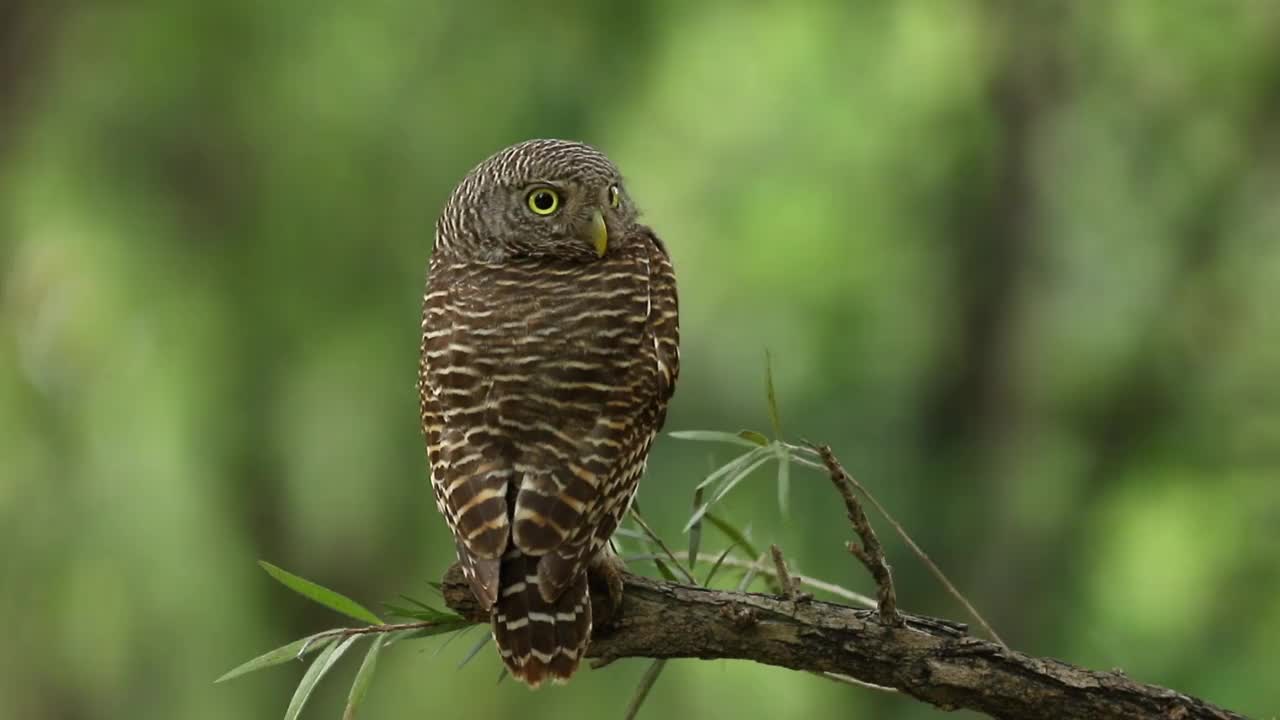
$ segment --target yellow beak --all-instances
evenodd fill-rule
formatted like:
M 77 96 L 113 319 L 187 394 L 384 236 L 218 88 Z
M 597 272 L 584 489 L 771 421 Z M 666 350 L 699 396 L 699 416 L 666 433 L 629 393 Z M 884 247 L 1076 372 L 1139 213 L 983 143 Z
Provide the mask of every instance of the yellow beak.
M 590 230 L 590 238 L 598 256 L 602 258 L 607 249 L 608 241 L 608 230 L 602 214 L 599 210 L 594 210 L 592 216 Z

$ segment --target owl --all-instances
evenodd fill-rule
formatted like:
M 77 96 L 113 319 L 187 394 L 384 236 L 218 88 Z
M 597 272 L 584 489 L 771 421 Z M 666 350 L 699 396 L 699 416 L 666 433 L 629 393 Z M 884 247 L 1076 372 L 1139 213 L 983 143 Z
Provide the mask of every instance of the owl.
M 477 600 L 488 610 L 497 651 L 512 676 L 535 688 L 546 680 L 565 682 L 576 670 L 589 642 L 593 622 L 587 569 L 612 569 L 607 542 L 633 501 L 654 437 L 662 426 L 678 375 L 678 306 L 674 270 L 664 243 L 644 224 L 616 166 L 602 152 L 580 142 L 532 140 L 506 148 L 474 167 L 453 190 L 437 222 L 422 315 L 419 378 L 421 416 L 436 503 L 454 537 L 458 562 Z M 621 591 L 614 568 L 610 596 Z

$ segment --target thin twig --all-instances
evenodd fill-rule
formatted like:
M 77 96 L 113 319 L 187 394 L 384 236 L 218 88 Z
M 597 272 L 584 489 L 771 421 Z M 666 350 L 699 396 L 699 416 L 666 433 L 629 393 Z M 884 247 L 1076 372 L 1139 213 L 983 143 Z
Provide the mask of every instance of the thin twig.
M 698 584 L 691 572 L 680 562 L 672 551 L 648 524 L 636 509 L 632 506 L 630 513 L 633 518 L 645 533 L 663 552 L 666 557 L 669 558 L 689 583 L 696 585 Z
M 863 510 L 854 493 L 856 484 L 840 464 L 828 446 L 814 446 L 827 468 L 833 483 L 844 501 L 848 517 L 861 541 L 861 545 L 851 541 L 846 548 L 865 566 L 877 585 L 878 611 L 883 624 L 894 627 L 903 627 L 904 621 L 897 609 L 896 594 L 890 569 L 885 559 L 883 549 Z
M 776 544 L 771 544 L 770 549 L 775 568 L 775 572 L 783 595 L 790 600 L 798 602 L 805 598 L 798 588 L 798 581 L 794 580 L 789 571 L 781 550 Z
M 875 599 L 842 586 L 809 576 L 797 573 L 791 573 L 792 580 L 803 586 L 827 593 L 870 609 L 877 609 L 877 603 Z M 776 578 L 776 571 L 760 565 L 758 561 L 747 560 L 731 556 L 722 558 L 709 553 L 700 553 L 697 561 L 706 563 L 710 562 L 733 568 L 745 570 L 752 569 L 764 575 Z M 632 555 L 622 558 L 627 562 L 651 561 L 656 557 L 666 557 L 650 553 Z
M 859 493 L 866 497 L 876 510 L 893 528 L 906 545 L 929 570 L 952 597 L 963 606 L 965 610 L 996 643 L 1007 646 L 1000 636 L 979 612 L 949 579 L 942 570 L 923 549 L 919 547 L 905 529 L 879 502 L 873 495 L 852 476 L 845 472 L 846 476 Z M 820 449 L 816 447 L 806 448 L 821 455 Z M 837 466 L 842 469 L 837 460 Z
M 889 523 L 908 547 L 944 587 L 951 596 L 957 600 L 990 637 L 1001 645 L 1006 645 L 998 634 L 979 612 L 955 586 L 940 568 L 923 549 L 918 546 L 905 529 L 878 501 L 867 489 L 850 476 L 851 480 L 858 491 L 871 502 L 876 511 Z M 828 470 L 825 466 L 808 459 L 792 455 L 793 461 L 804 466 L 820 470 Z M 821 456 L 815 448 L 790 444 L 786 444 L 789 450 L 814 454 Z
M 407 623 L 379 624 L 356 628 L 338 628 L 318 633 L 311 637 L 298 652 L 297 657 L 301 658 L 308 650 L 313 643 L 321 639 L 335 636 L 344 639 L 353 636 L 371 634 L 383 634 L 407 630 L 416 630 L 437 627 L 443 624 L 456 622 L 454 619 L 446 620 L 420 621 Z

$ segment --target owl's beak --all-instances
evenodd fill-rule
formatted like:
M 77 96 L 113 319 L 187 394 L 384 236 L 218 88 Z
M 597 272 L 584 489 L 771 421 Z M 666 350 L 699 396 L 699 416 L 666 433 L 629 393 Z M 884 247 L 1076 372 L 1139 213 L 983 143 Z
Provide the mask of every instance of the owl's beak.
M 607 249 L 608 241 L 608 229 L 602 214 L 599 210 L 593 210 L 591 218 L 591 223 L 589 227 L 589 238 L 596 252 L 598 257 L 603 257 Z

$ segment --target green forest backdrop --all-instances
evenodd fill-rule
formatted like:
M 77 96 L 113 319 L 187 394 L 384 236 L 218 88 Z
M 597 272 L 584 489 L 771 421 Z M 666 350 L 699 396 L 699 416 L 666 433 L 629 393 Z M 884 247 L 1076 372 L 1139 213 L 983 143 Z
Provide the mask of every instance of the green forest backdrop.
M 681 282 L 684 368 L 667 429 L 765 427 L 764 348 L 772 350 L 785 433 L 831 443 L 849 468 L 892 509 L 1013 646 L 1188 691 L 1251 715 L 1280 713 L 1280 3 L 1254 1 L 726 3 L 489 3 L 143 0 L 128 3 L 8 0 L 0 7 L 0 618 L 0 718 L 269 718 L 281 715 L 303 666 L 294 664 L 214 687 L 215 677 L 251 655 L 342 621 L 275 584 L 254 563 L 264 558 L 374 605 L 439 577 L 453 551 L 430 499 L 414 389 L 420 293 L 435 215 L 452 184 L 487 153 L 540 135 L 586 139 L 612 155 L 675 258 Z M 469 638 L 433 657 L 434 639 L 385 652 L 362 717 L 618 717 L 646 663 L 626 660 L 537 694 L 496 678 L 499 664 L 491 648 L 459 672 Z M 748 663 L 676 661 L 665 670 L 643 717 L 941 717 L 909 700 Z M 778 541 L 801 571 L 866 591 L 871 581 L 840 546 L 850 533 L 824 477 L 796 471 L 789 519 L 779 512 L 772 475 L 763 471 L 730 498 L 728 512 L 761 542 Z M 677 545 L 695 485 L 722 451 L 662 437 L 639 495 L 650 519 Z M 895 538 L 884 532 L 906 610 L 964 618 Z M 337 717 L 356 659 L 348 658 L 312 702 L 308 717 Z

